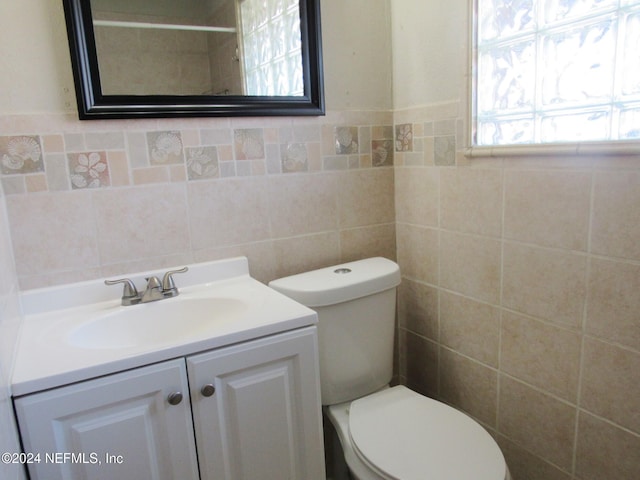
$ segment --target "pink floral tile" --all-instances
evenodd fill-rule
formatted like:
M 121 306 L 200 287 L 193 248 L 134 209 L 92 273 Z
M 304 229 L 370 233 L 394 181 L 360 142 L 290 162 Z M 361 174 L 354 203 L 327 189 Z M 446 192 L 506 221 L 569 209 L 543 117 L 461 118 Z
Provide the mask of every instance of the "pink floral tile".
M 6 175 L 32 173 L 44 171 L 44 164 L 42 154 L 42 148 L 39 136 L 0 136 L 0 171 Z
M 105 152 L 87 152 L 85 153 L 71 153 L 67 155 L 68 161 L 70 178 L 73 189 L 97 188 L 110 186 L 110 181 L 109 170 Z

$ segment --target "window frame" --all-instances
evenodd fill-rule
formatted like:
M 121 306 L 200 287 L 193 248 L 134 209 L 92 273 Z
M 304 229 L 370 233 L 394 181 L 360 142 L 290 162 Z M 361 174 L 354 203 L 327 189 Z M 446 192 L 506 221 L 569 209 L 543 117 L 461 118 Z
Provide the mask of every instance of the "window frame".
M 511 144 L 505 145 L 479 145 L 475 143 L 477 127 L 477 92 L 478 52 L 477 43 L 479 28 L 479 0 L 469 0 L 468 56 L 467 107 L 468 105 L 465 133 L 466 137 L 464 155 L 471 158 L 492 157 L 553 156 L 561 155 L 566 156 L 603 155 L 624 156 L 640 154 L 640 139 L 573 141 L 546 143 Z

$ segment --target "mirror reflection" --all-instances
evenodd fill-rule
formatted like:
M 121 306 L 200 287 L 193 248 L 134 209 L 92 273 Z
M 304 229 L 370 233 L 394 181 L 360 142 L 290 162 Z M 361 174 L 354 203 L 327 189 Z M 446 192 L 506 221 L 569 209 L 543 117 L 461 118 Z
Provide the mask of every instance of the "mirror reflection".
M 299 0 L 91 0 L 91 6 L 102 95 L 201 95 L 304 96 Z

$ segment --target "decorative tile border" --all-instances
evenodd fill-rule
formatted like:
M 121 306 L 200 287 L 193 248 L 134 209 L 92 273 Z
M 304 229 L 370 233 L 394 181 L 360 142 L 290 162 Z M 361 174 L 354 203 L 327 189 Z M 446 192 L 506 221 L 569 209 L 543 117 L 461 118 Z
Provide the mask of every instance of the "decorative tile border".
M 393 167 L 397 141 L 397 128 L 391 125 L 296 123 L 297 118 L 281 121 L 268 119 L 265 126 L 236 127 L 229 123 L 211 128 L 200 127 L 194 122 L 175 123 L 173 128 L 156 129 L 149 123 L 139 122 L 132 125 L 143 127 L 137 131 L 122 123 L 108 131 L 95 130 L 96 123 L 62 122 L 58 131 L 55 123 L 49 124 L 38 133 L 0 136 L 0 179 L 7 195 L 103 188 L 114 188 L 147 184 L 224 179 L 230 177 L 313 173 L 319 171 L 385 167 Z M 40 116 L 30 117 L 36 127 L 40 122 Z
M 238 129 L 234 130 L 234 143 L 236 154 L 236 160 L 244 160 L 263 159 L 265 156 L 265 143 L 263 129 L 255 128 L 250 129 Z
M 395 150 L 398 152 L 402 152 L 413 151 L 413 124 L 401 124 L 395 126 Z
M 85 153 L 71 153 L 67 155 L 72 189 L 98 188 L 110 186 L 109 168 L 107 164 L 105 152 L 87 152 Z
M 288 144 L 284 144 L 280 146 L 282 157 L 282 173 L 309 172 L 309 165 L 307 148 L 304 143 L 290 143 Z
M 161 132 L 147 132 L 146 136 L 150 161 L 152 165 L 160 165 L 184 163 L 182 138 L 180 132 L 172 131 L 163 131 Z
M 196 180 L 212 178 L 218 178 L 220 174 L 217 148 L 214 146 L 208 146 L 204 147 L 185 147 L 187 171 L 188 180 Z
M 42 156 L 42 148 L 39 136 L 8 136 L 6 137 L 0 137 L 0 172 L 4 175 L 25 174 L 44 171 L 44 166 Z
M 359 153 L 358 131 L 358 127 L 350 127 L 340 126 L 334 128 L 335 153 L 339 155 L 350 154 L 355 154 Z

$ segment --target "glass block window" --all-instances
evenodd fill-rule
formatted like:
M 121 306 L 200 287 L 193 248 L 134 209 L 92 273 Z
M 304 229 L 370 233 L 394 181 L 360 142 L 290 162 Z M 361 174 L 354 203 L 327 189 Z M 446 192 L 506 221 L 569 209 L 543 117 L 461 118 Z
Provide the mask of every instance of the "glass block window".
M 640 139 L 640 0 L 476 0 L 475 64 L 473 141 L 476 146 Z
M 302 66 L 299 0 L 241 0 L 239 3 L 245 88 L 247 95 L 288 96 L 300 96 L 304 94 Z

